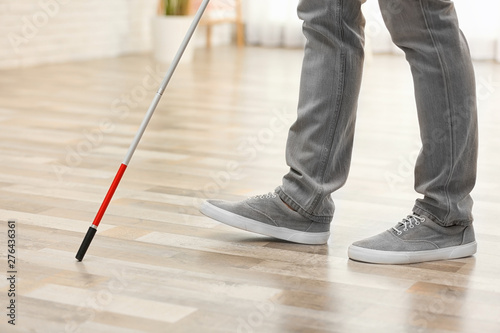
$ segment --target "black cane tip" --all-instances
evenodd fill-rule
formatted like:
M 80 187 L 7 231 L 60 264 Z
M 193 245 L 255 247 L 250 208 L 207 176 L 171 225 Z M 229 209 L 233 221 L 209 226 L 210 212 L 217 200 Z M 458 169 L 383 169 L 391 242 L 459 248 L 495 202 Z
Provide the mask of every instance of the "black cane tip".
M 91 226 L 88 230 L 77 253 L 75 258 L 80 262 L 82 261 L 95 235 L 97 230 L 95 227 Z

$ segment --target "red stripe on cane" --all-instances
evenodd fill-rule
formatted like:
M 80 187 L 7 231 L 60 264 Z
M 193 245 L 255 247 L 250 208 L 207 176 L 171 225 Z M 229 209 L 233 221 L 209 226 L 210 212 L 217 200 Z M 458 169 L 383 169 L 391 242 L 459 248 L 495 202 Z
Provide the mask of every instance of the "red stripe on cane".
M 119 169 L 111 185 L 101 206 L 92 224 L 93 226 L 97 227 L 99 224 L 107 208 L 122 177 L 127 167 L 127 165 L 123 164 L 121 164 Z

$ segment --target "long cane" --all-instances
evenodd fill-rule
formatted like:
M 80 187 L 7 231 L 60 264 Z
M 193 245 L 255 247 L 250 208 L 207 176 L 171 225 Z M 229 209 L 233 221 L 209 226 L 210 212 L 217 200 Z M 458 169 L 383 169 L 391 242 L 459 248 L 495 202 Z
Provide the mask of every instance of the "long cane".
M 156 94 L 151 103 L 149 108 L 121 165 L 108 191 L 92 224 L 88 230 L 76 255 L 77 261 L 82 261 L 96 233 L 98 227 L 103 216 L 128 165 L 151 118 L 175 70 L 205 10 L 208 5 L 210 0 L 203 0 L 177 52 Z

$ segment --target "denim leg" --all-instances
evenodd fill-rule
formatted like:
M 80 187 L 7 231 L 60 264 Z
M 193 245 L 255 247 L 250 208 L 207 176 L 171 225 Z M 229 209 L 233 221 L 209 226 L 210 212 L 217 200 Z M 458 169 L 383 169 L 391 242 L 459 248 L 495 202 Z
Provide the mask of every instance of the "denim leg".
M 353 141 L 357 104 L 361 82 L 364 52 L 364 19 L 360 9 L 365 0 L 301 0 L 298 6 L 298 15 L 303 21 L 303 32 L 307 39 L 302 69 L 297 120 L 290 128 L 286 150 L 286 160 L 290 170 L 283 178 L 282 186 L 276 189 L 281 199 L 302 215 L 316 222 L 329 223 L 333 217 L 334 207 L 331 194 L 345 183 L 349 171 Z
M 426 216 L 442 226 L 459 225 L 469 225 L 472 221 L 472 207 L 473 203 L 470 193 L 475 185 L 478 141 L 476 98 L 474 72 L 467 43 L 460 29 L 453 3 L 449 0 L 379 0 L 385 23 L 395 44 L 404 51 L 412 71 L 422 144 L 422 149 L 418 157 L 415 169 L 415 190 L 424 197 L 417 199 L 413 211 Z

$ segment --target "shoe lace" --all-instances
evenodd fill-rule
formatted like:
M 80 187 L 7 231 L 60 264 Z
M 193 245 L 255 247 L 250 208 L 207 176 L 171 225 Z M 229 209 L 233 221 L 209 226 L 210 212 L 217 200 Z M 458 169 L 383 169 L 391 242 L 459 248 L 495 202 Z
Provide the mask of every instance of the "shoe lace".
M 408 231 L 408 229 L 412 229 L 416 226 L 420 225 L 421 223 L 425 222 L 425 218 L 417 215 L 415 214 L 411 214 L 413 215 L 409 215 L 396 225 L 396 226 L 392 228 L 398 235 L 402 235 L 403 231 Z M 403 225 L 403 229 L 398 229 Z
M 271 192 L 264 194 L 260 195 L 256 195 L 250 198 L 257 199 L 268 199 L 275 198 L 277 197 L 277 193 L 273 192 Z

